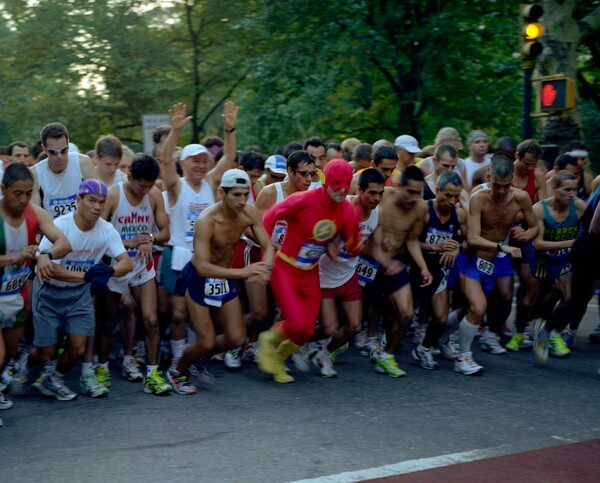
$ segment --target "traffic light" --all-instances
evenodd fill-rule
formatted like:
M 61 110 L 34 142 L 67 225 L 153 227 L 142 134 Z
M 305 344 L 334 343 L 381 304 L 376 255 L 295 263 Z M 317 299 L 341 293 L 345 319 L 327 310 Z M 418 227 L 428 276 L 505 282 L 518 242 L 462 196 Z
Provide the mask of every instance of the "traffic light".
M 531 4 L 527 5 L 521 5 L 521 54 L 524 59 L 531 60 L 539 56 L 543 52 L 543 47 L 539 40 L 544 33 L 544 26 L 539 22 L 539 18 L 543 15 L 543 7 L 539 4 Z
M 562 75 L 537 78 L 540 82 L 540 104 L 542 112 L 549 112 L 570 109 L 574 108 L 575 98 L 575 84 L 573 80 Z

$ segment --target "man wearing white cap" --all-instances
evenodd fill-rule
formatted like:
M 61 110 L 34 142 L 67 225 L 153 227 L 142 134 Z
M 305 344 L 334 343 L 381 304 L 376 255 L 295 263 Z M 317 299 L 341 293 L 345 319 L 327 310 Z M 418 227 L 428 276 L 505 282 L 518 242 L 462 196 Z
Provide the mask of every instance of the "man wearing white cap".
M 403 170 L 407 167 L 415 164 L 416 154 L 422 152 L 417 139 L 409 135 L 401 135 L 395 139 L 394 144 L 398 157 L 398 161 L 395 169 L 391 177 L 386 182 L 386 186 L 399 186 L 400 182 L 400 178 Z
M 245 279 L 249 281 L 267 284 L 269 280 L 274 256 L 274 248 L 269 239 L 256 208 L 247 204 L 251 183 L 247 173 L 238 169 L 230 169 L 223 174 L 219 190 L 222 199 L 201 214 L 194 227 L 194 253 L 191 261 L 186 264 L 177 281 L 175 292 L 185 298 L 197 340 L 186 347 L 181 358 L 172 365 L 166 375 L 174 391 L 181 394 L 192 394 L 197 391 L 189 381 L 189 368 L 193 362 L 214 352 L 222 352 L 242 344 L 246 335 L 242 306 L 237 292 L 236 279 Z M 251 264 L 244 268 L 230 268 L 234 248 L 247 227 L 252 231 L 258 243 L 264 250 L 263 261 Z M 218 311 L 223 334 L 216 335 L 211 309 Z
M 180 133 L 192 117 L 186 115 L 187 106 L 183 104 L 175 104 L 169 111 L 172 129 L 165 140 L 161 173 L 168 196 L 168 203 L 171 238 L 168 246 L 163 252 L 160 270 L 160 283 L 171 297 L 171 351 L 174 359 L 181 357 L 185 344 L 185 325 L 187 318 L 185 298 L 174 295 L 175 282 L 181 270 L 192 257 L 193 239 L 195 222 L 204 210 L 215 203 L 215 195 L 224 172 L 229 168 L 234 168 L 236 154 L 235 129 L 238 109 L 233 102 L 226 102 L 224 108 L 223 120 L 224 124 L 224 155 L 215 167 L 212 156 L 205 146 L 198 144 L 190 144 L 184 147 L 181 156 L 181 163 L 184 173 L 184 177 L 179 177 L 172 156 L 179 140 Z

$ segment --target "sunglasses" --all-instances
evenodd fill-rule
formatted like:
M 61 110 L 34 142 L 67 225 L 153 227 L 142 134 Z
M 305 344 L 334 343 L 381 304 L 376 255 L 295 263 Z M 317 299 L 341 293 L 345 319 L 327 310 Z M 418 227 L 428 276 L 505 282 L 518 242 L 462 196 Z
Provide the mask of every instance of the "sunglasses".
M 44 146 L 44 147 L 49 154 L 56 155 L 63 154 L 67 152 L 69 148 L 69 146 L 67 146 L 63 148 L 57 149 L 53 149 L 49 148 L 46 146 Z
M 311 178 L 317 174 L 317 172 L 316 170 L 312 171 L 302 171 L 296 170 L 296 173 L 299 174 L 305 178 Z

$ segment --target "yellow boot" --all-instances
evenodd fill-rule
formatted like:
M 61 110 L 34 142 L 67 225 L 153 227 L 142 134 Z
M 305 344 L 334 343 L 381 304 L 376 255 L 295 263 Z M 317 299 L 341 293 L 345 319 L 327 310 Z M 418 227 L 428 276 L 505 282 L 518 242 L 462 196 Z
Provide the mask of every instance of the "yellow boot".
M 284 339 L 276 324 L 272 328 L 259 334 L 258 339 L 259 350 L 257 363 L 261 371 L 271 374 L 274 374 L 279 371 L 278 367 L 282 363 L 277 359 L 276 350 Z
M 285 370 L 284 361 L 301 347 L 291 341 L 289 338 L 280 343 L 276 351 L 276 357 L 277 361 L 276 372 L 273 373 L 274 380 L 278 383 L 289 383 L 294 382 L 294 378 Z

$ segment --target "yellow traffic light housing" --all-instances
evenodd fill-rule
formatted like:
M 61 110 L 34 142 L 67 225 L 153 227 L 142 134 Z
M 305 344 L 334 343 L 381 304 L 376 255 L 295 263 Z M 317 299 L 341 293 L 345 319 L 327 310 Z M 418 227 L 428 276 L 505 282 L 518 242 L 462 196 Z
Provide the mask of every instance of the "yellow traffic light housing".
M 544 35 L 544 26 L 538 20 L 543 14 L 543 7 L 539 4 L 530 4 L 528 5 L 521 5 L 520 15 L 521 17 L 521 54 L 524 60 L 532 60 L 540 55 L 543 51 L 543 47 L 539 40 Z

